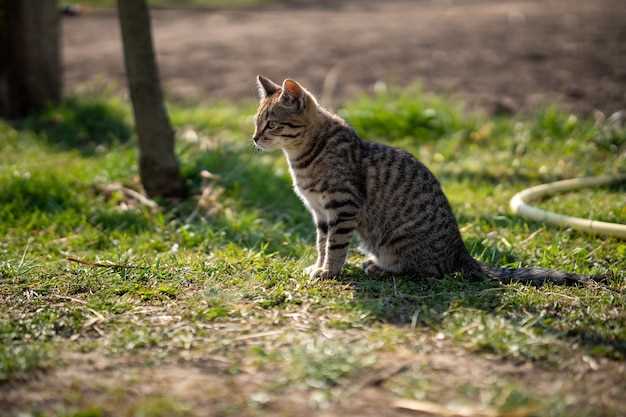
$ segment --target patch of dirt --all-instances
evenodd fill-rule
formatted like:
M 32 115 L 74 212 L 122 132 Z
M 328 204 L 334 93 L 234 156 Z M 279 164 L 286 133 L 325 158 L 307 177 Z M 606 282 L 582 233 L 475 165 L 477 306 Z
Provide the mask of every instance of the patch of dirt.
M 577 366 L 560 369 L 547 369 L 528 363 L 518 365 L 484 355 L 475 355 L 438 340 L 419 353 L 401 348 L 392 353 L 381 353 L 375 366 L 343 386 L 334 387 L 339 393 L 333 401 L 320 403 L 319 391 L 298 386 L 276 386 L 278 370 L 264 369 L 253 372 L 243 370 L 234 373 L 229 365 L 209 356 L 187 360 L 173 358 L 152 362 L 141 356 L 109 357 L 99 352 L 87 354 L 68 353 L 64 355 L 61 366 L 23 382 L 16 381 L 3 387 L 0 407 L 11 415 L 40 410 L 62 413 L 79 409 L 99 408 L 107 415 L 123 416 L 144 415 L 175 415 L 204 416 L 311 416 L 334 417 L 344 416 L 365 417 L 420 415 L 432 414 L 410 414 L 395 405 L 400 397 L 392 387 L 404 378 L 423 380 L 428 388 L 428 398 L 440 407 L 457 404 L 463 387 L 477 390 L 476 405 L 465 407 L 474 410 L 494 410 L 480 403 L 485 401 L 491 387 L 513 383 L 542 401 L 558 398 L 567 409 L 593 409 L 596 416 L 609 416 L 623 404 L 626 369 L 624 364 L 605 360 L 593 361 L 590 367 L 579 361 Z M 530 407 L 527 413 L 518 409 L 516 416 L 532 415 Z
M 206 9 L 154 11 L 155 39 L 162 78 L 168 95 L 173 98 L 194 101 L 253 98 L 255 94 L 254 77 L 259 73 L 280 80 L 288 76 L 298 79 L 329 102 L 342 100 L 363 91 L 370 91 L 376 83 L 382 81 L 390 85 L 406 85 L 419 80 L 427 90 L 461 97 L 473 109 L 480 108 L 492 113 L 510 113 L 533 110 L 548 103 L 558 103 L 574 112 L 589 113 L 596 109 L 609 113 L 626 108 L 626 11 L 622 0 L 604 0 L 573 2 L 569 0 L 453 0 L 383 1 L 354 0 L 316 3 L 305 7 L 293 5 L 231 11 Z M 64 20 L 64 49 L 65 81 L 70 91 L 97 80 L 113 80 L 123 86 L 124 76 L 118 26 L 114 12 L 93 12 Z

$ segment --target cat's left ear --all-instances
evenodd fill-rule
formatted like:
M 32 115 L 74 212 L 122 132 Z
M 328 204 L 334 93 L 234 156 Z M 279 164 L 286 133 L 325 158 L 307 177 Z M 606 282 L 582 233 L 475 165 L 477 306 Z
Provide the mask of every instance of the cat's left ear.
M 306 96 L 307 94 L 303 87 L 295 81 L 289 79 L 285 79 L 282 85 L 282 92 L 280 96 L 280 101 L 285 105 L 290 107 L 294 107 L 298 110 L 304 109 L 306 102 Z
M 257 87 L 259 98 L 262 99 L 271 96 L 280 89 L 280 86 L 275 83 L 269 79 L 260 75 L 257 75 Z

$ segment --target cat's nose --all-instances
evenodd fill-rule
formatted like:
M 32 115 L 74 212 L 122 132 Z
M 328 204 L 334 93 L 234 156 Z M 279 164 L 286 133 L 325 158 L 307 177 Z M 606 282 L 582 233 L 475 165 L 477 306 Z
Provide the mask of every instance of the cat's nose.
M 262 137 L 258 135 L 254 135 L 252 139 L 253 139 L 254 143 L 257 143 L 261 138 Z

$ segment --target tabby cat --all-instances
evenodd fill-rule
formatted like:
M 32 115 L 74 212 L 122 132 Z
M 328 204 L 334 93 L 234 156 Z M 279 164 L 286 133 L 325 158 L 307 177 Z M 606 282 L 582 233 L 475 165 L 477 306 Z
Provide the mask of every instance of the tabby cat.
M 437 179 L 424 165 L 407 152 L 380 144 L 363 141 L 345 121 L 321 107 L 313 96 L 295 81 L 286 79 L 281 86 L 259 75 L 257 79 L 260 102 L 256 117 L 256 126 L 253 140 L 256 147 L 263 150 L 282 149 L 288 162 L 295 190 L 311 213 L 317 229 L 317 261 L 305 270 L 313 278 L 335 277 L 342 271 L 353 232 L 360 238 L 362 250 L 368 257 L 362 266 L 368 275 L 379 275 L 387 273 L 408 273 L 423 277 L 437 277 L 458 272 L 470 277 L 488 277 L 504 281 L 521 281 L 539 284 L 546 281 L 561 283 L 585 282 L 591 278 L 578 275 L 536 268 L 514 269 L 496 268 L 481 264 L 470 255 L 465 247 L 454 215 Z

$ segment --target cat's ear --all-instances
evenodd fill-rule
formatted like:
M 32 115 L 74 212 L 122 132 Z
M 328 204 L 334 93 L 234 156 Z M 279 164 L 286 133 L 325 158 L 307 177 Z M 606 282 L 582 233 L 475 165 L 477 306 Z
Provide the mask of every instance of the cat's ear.
M 301 110 L 304 108 L 306 101 L 306 96 L 307 94 L 303 87 L 295 81 L 289 79 L 285 79 L 282 85 L 282 92 L 280 96 L 280 100 L 283 104 L 287 106 L 294 107 L 299 110 Z
M 257 74 L 257 87 L 259 98 L 263 99 L 274 94 L 274 93 L 280 89 L 280 86 L 267 78 Z

